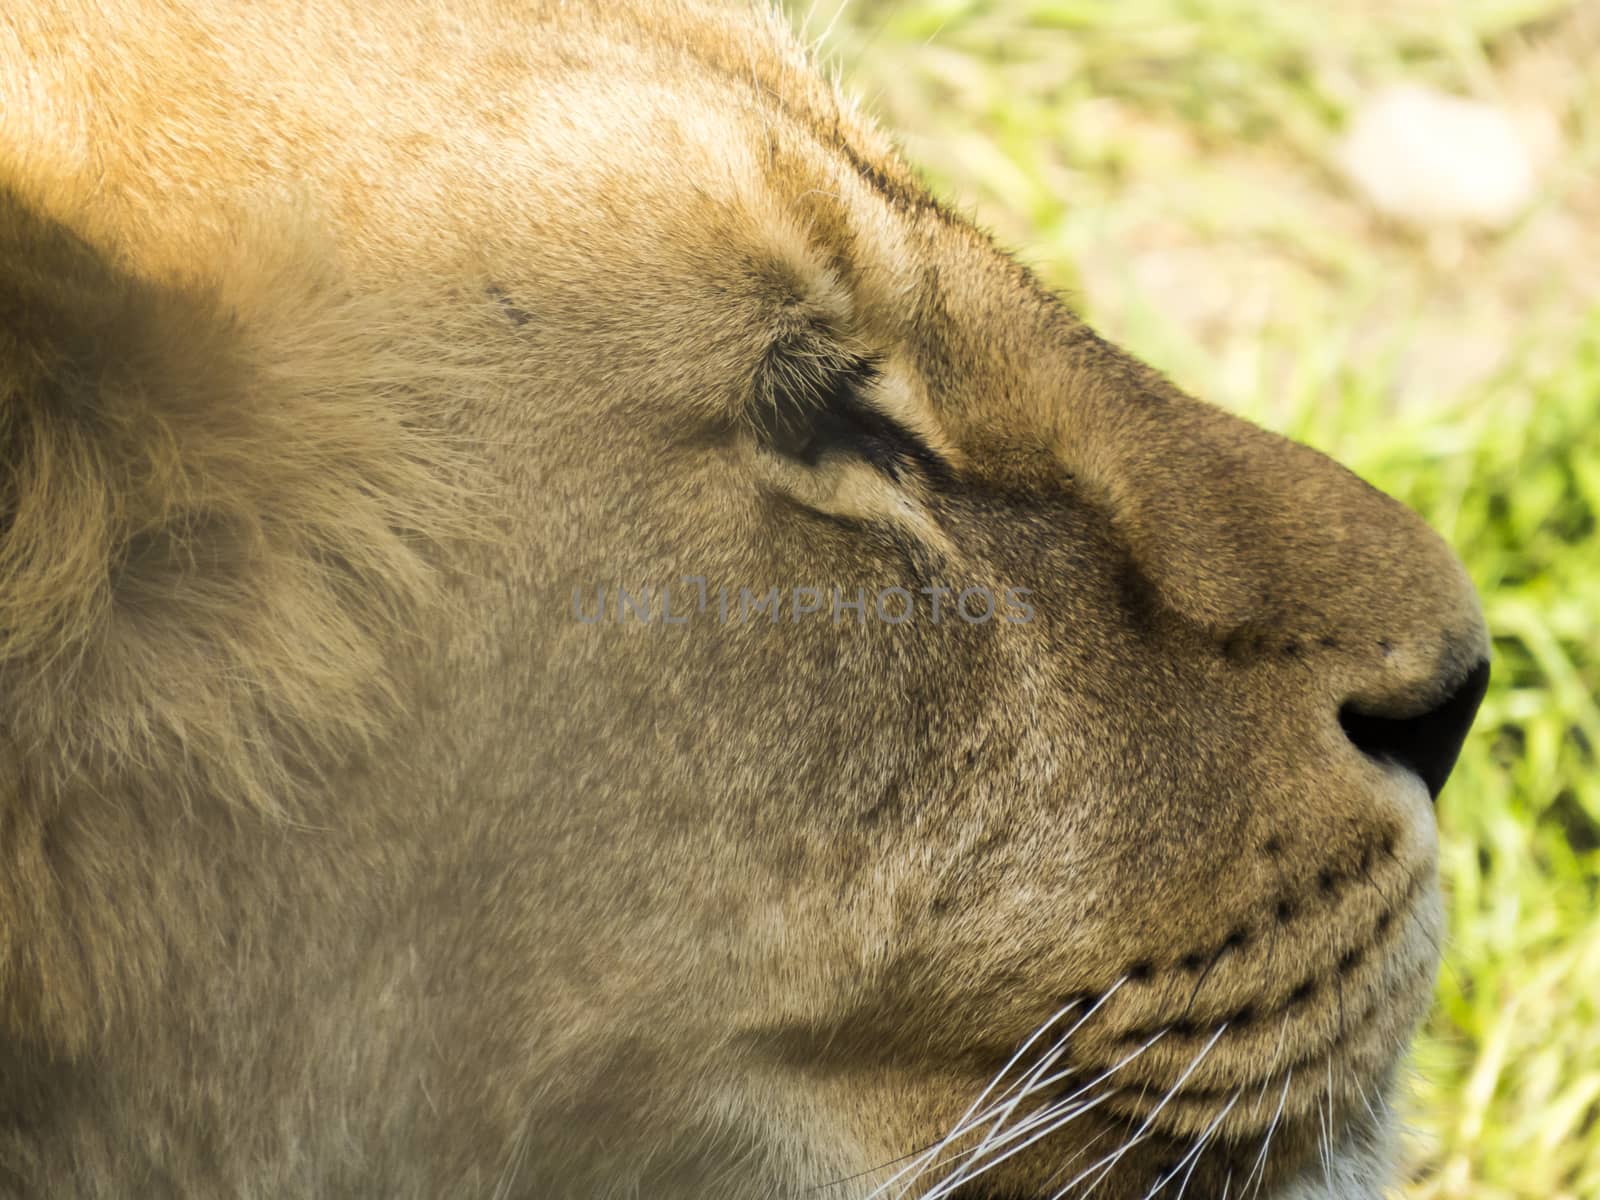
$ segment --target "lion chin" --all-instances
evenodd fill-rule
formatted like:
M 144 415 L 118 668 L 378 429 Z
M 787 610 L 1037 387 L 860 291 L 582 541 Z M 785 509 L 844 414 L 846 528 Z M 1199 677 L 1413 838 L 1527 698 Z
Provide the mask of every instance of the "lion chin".
M 41 0 L 0 9 L 0 1195 L 16 1197 L 963 1198 L 1375 1197 L 1390 1175 L 1398 1065 L 1431 992 L 1441 933 L 1433 805 L 1484 693 L 1488 642 L 1473 588 L 1450 550 L 1411 513 L 1322 456 L 1203 404 L 1109 344 L 925 186 L 765 8 L 671 0 L 402 0 L 299 5 Z

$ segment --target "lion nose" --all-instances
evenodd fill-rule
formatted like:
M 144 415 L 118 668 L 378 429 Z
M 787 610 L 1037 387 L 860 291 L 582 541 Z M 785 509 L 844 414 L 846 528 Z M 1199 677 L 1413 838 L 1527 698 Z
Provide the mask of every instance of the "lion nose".
M 1489 662 L 1483 659 L 1452 687 L 1443 687 L 1444 699 L 1424 711 L 1408 715 L 1394 715 L 1366 710 L 1357 702 L 1346 702 L 1339 711 L 1339 721 L 1347 737 L 1360 751 L 1373 758 L 1396 763 L 1419 776 L 1435 801 L 1453 767 L 1484 695 L 1489 677 Z

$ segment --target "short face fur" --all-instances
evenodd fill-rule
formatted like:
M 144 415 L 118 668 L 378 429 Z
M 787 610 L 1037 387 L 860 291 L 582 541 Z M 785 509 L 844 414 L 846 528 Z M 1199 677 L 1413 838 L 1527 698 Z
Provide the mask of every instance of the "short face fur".
M 1430 993 L 1440 931 L 1432 802 L 1482 691 L 1487 643 L 1472 588 L 1449 550 L 1410 513 L 1321 456 L 1203 405 L 1095 336 L 1027 273 L 926 192 L 881 135 L 840 101 L 775 18 L 735 7 L 507 2 L 266 6 L 46 1 L 0 12 L 0 1194 L 19 1196 L 717 1197 L 919 1195 L 1140 1198 L 1167 1176 L 1193 1196 L 1376 1197 L 1386 1171 L 1393 1068 Z

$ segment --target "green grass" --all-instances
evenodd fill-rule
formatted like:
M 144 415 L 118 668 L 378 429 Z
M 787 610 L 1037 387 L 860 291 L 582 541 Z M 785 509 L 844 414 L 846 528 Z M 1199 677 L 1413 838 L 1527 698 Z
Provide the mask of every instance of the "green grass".
M 1442 866 L 1451 926 L 1437 1002 L 1416 1049 L 1405 1197 L 1552 1200 L 1600 1198 L 1600 405 L 1600 153 L 1600 14 L 1561 0 L 1003 0 L 857 0 L 836 15 L 836 0 L 819 0 L 809 26 L 852 90 L 898 134 L 935 185 L 1064 290 L 1091 322 L 1195 392 L 1324 449 L 1417 509 L 1456 546 L 1481 590 L 1495 639 L 1495 675 L 1478 725 L 1441 803 Z M 1403 78 L 1500 101 L 1540 118 L 1551 136 L 1537 201 L 1516 224 L 1495 234 L 1396 228 L 1370 215 L 1337 172 L 1336 141 L 1354 106 L 1376 86 Z

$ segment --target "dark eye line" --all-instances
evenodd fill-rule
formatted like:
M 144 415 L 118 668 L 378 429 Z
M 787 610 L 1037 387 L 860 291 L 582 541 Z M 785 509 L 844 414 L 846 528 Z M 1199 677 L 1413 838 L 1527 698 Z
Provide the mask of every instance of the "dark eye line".
M 853 454 L 899 483 L 907 466 L 914 466 L 931 483 L 948 486 L 956 478 L 948 463 L 906 426 L 865 401 L 862 394 L 880 375 L 873 360 L 861 357 L 830 371 L 824 385 L 775 398 L 767 421 L 757 420 L 770 449 L 814 467 L 829 450 L 840 449 Z

